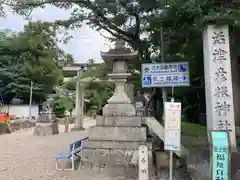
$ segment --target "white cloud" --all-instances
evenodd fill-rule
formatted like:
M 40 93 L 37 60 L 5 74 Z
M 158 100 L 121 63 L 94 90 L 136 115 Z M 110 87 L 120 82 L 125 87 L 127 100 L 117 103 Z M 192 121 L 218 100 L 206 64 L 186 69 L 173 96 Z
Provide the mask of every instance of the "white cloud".
M 98 32 L 93 30 L 87 26 L 85 24 L 82 28 L 74 30 L 68 32 L 74 37 L 66 44 L 59 45 L 68 53 L 72 54 L 75 58 L 77 62 L 86 62 L 90 59 L 93 59 L 97 61 L 102 61 L 100 55 L 100 51 L 104 51 L 109 48 L 107 44 L 106 46 L 106 41 Z M 36 9 L 32 14 L 32 21 L 43 20 L 47 21 L 62 20 L 67 19 L 70 15 L 71 11 L 67 10 L 63 10 L 52 6 L 48 6 L 44 9 Z M 0 20 L 0 29 L 5 29 L 5 28 L 9 29 L 13 31 L 21 31 L 26 23 L 29 21 L 23 19 L 24 18 L 16 14 L 10 13 L 10 10 L 6 18 Z

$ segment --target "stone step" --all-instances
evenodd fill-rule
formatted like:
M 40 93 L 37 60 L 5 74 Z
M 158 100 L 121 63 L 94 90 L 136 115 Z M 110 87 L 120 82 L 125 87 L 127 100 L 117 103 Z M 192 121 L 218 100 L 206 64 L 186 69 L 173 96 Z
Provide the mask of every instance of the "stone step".
M 146 141 L 146 127 L 106 127 L 96 126 L 89 129 L 89 140 L 92 141 L 96 140 L 97 141 L 135 141 L 137 142 L 142 141 Z
M 97 149 L 133 149 L 137 150 L 138 149 L 140 144 L 146 144 L 150 150 L 151 148 L 152 150 L 152 143 L 150 142 L 130 142 L 114 141 L 88 141 L 84 142 L 84 148 Z
M 97 116 L 96 119 L 96 125 L 99 126 L 108 126 L 115 127 L 113 126 L 126 127 L 141 127 L 142 121 L 141 117 L 129 116 L 131 117 L 117 116 Z

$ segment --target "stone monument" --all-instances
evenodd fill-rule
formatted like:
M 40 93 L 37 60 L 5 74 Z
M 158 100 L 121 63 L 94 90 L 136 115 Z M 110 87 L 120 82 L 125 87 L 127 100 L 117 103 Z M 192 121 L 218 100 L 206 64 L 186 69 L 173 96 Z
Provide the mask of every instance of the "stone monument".
M 233 149 L 236 149 L 235 119 L 234 116 L 233 95 L 232 86 L 231 61 L 230 56 L 229 33 L 228 25 L 220 26 L 212 25 L 208 25 L 203 34 L 204 60 L 205 82 L 205 86 L 207 113 L 207 122 L 208 130 L 227 130 L 230 132 L 231 144 Z
M 228 25 L 223 25 L 219 26 L 215 25 L 208 25 L 205 29 L 203 33 L 204 64 L 205 78 L 206 109 L 207 111 L 207 124 L 208 130 L 225 130 L 229 131 L 231 144 L 233 150 L 229 156 L 231 156 L 231 163 L 228 167 L 231 171 L 231 180 L 238 180 L 239 178 L 238 171 L 240 168 L 239 160 L 240 162 L 240 153 L 235 150 L 237 150 L 236 145 L 235 122 L 234 113 L 233 93 L 232 86 L 233 82 L 232 78 L 231 61 L 230 55 L 229 34 L 229 30 Z M 209 148 L 205 147 L 195 148 L 190 150 L 188 158 L 188 169 L 195 179 L 209 179 L 211 176 L 211 157 Z M 221 167 L 216 166 L 218 168 L 214 168 L 215 172 L 221 170 L 222 173 Z M 218 149 L 214 148 L 214 152 Z M 236 105 L 235 108 L 239 108 Z
M 103 166 L 107 169 L 118 168 L 111 171 L 116 175 L 137 175 L 138 163 L 138 149 L 140 144 L 147 144 L 149 151 L 149 164 L 152 170 L 152 150 L 151 143 L 146 143 L 146 127 L 143 127 L 141 117 L 137 117 L 135 108 L 128 96 L 124 87 L 128 77 L 131 75 L 128 71 L 127 65 L 137 57 L 137 52 L 133 52 L 129 49 L 125 48 L 123 41 L 117 40 L 114 48 L 106 52 L 102 52 L 101 55 L 105 62 L 113 67 L 113 72 L 107 76 L 109 76 L 115 84 L 115 91 L 112 97 L 108 100 L 108 104 L 103 109 L 103 116 L 97 116 L 96 125 L 89 130 L 89 138 L 84 144 L 84 148 L 82 154 L 82 164 L 90 164 L 98 167 Z

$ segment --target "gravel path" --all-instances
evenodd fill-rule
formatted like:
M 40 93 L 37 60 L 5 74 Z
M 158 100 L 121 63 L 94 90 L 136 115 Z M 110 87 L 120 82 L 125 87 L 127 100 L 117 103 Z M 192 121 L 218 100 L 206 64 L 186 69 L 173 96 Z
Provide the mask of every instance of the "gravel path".
M 107 173 L 102 173 L 98 170 L 90 169 L 85 169 L 78 170 L 74 172 L 70 171 L 56 171 L 55 166 L 55 160 L 53 156 L 60 152 L 63 152 L 67 150 L 69 144 L 74 141 L 85 137 L 89 134 L 87 131 L 63 133 L 64 131 L 64 125 L 60 125 L 59 130 L 60 134 L 57 135 L 40 137 L 41 136 L 33 136 L 32 130 L 12 133 L 13 134 L 0 135 L 0 180 L 133 180 L 131 179 L 127 179 L 123 176 L 124 177 L 110 177 L 105 174 Z M 95 125 L 95 120 L 89 120 L 89 117 L 84 123 L 85 128 Z M 162 178 L 158 178 L 158 180 L 167 180 L 168 172 L 163 172 Z M 188 178 L 180 178 L 180 176 L 176 176 L 173 180 L 188 180 Z M 70 130 L 74 125 L 70 125 Z
M 33 136 L 32 130 L 14 133 L 0 136 L 0 180 L 74 180 L 71 177 L 73 173 L 70 171 L 66 171 L 60 172 L 55 170 L 55 159 L 52 157 L 59 152 L 63 152 L 67 150 L 69 144 L 74 141 L 85 137 L 88 135 L 88 131 L 77 132 L 61 133 L 64 131 L 64 127 L 60 126 L 60 134 L 52 136 L 38 137 L 40 136 Z M 84 122 L 85 129 L 95 124 L 95 120 L 88 120 Z

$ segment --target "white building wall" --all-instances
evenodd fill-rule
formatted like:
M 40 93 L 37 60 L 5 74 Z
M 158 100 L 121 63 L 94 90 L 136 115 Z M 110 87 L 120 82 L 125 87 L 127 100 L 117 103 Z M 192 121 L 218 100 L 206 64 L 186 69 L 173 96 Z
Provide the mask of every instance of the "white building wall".
M 9 112 L 10 114 L 14 114 L 18 117 L 28 117 L 29 115 L 29 105 L 4 105 L 3 109 L 2 107 L 1 110 L 1 111 L 5 112 Z M 38 117 L 39 111 L 39 105 L 32 105 L 31 110 L 31 115 L 35 117 L 36 118 Z

